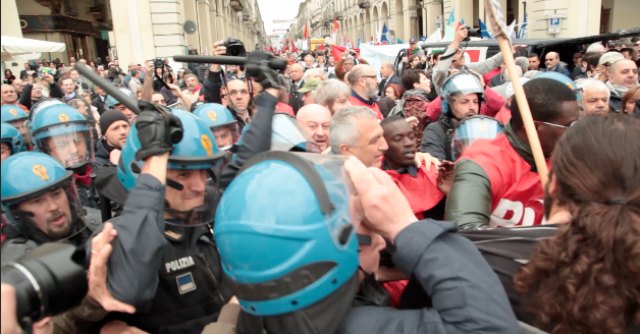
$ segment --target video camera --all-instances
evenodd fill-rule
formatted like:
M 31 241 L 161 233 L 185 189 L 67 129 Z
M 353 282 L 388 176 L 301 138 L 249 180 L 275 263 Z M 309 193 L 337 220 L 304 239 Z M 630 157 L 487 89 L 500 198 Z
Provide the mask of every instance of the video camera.
M 17 318 L 22 328 L 27 328 L 34 322 L 44 317 L 58 314 L 78 305 L 86 294 L 88 290 L 88 283 L 86 271 L 87 266 L 84 249 L 77 248 L 69 244 L 59 242 L 57 243 L 47 243 L 35 249 L 15 262 L 2 266 L 1 271 L 1 281 L 14 287 L 16 292 L 16 308 Z
M 468 35 L 467 36 L 463 41 L 469 41 L 471 37 L 481 37 L 480 29 L 478 28 L 472 28 L 468 26 L 464 26 L 464 28 L 468 31 Z

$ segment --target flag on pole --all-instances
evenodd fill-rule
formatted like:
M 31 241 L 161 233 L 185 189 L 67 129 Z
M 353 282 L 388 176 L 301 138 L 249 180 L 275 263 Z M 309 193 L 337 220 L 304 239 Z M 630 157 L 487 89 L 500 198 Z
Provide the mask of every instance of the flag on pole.
M 517 38 L 515 30 L 516 24 L 517 26 L 517 22 L 515 19 L 507 28 L 506 32 L 509 37 L 510 40 L 516 39 Z
M 334 18 L 333 26 L 333 30 L 334 34 L 339 30 L 340 26 L 340 24 L 337 18 L 338 17 Z
M 389 30 L 386 23 L 384 23 L 382 28 L 380 40 L 381 43 L 385 43 L 389 44 L 391 43 L 391 39 L 390 35 Z
M 452 25 L 455 21 L 455 11 L 454 13 L 455 7 L 452 7 L 449 17 L 446 24 L 448 26 Z
M 525 39 L 526 37 L 528 22 L 528 16 L 526 11 L 524 14 L 524 17 L 523 22 L 521 25 L 519 31 L 518 29 L 517 38 L 520 39 Z
M 309 34 L 308 25 L 309 24 L 305 23 L 303 34 L 303 39 L 309 39 L 310 35 Z
M 481 38 L 483 38 L 494 39 L 494 36 L 488 31 L 485 23 L 480 19 L 478 19 L 479 23 L 480 32 Z
M 455 9 L 456 8 L 452 7 L 449 17 L 445 26 L 445 33 L 443 39 L 442 37 L 442 41 L 452 41 L 455 33 L 455 29 L 454 25 L 455 19 Z

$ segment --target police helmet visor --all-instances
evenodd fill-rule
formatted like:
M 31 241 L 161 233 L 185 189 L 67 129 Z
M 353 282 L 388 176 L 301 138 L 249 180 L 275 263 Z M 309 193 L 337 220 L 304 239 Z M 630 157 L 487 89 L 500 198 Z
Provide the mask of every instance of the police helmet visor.
M 215 236 L 225 272 L 235 283 L 241 307 L 248 313 L 261 316 L 275 316 L 299 311 L 326 299 L 347 283 L 356 273 L 358 265 L 358 243 L 352 222 L 355 215 L 354 201 L 348 186 L 348 177 L 343 167 L 346 157 L 339 156 L 279 151 L 268 151 L 249 160 L 225 192 L 216 212 Z M 252 196 L 263 197 L 258 190 L 270 184 L 278 186 L 278 193 L 287 194 L 288 199 L 280 198 L 274 193 L 270 201 L 264 199 L 254 203 Z M 255 204 L 249 210 L 238 210 L 237 195 Z
M 238 127 L 237 121 L 233 123 L 224 125 L 210 128 L 215 139 L 217 146 L 222 150 L 228 151 L 235 144 L 236 144 L 240 136 L 239 125 Z
M 43 152 L 50 155 L 60 162 L 66 169 L 75 169 L 92 162 L 94 155 L 93 141 L 91 132 L 87 124 L 62 123 L 64 124 L 55 125 L 39 132 L 36 136 L 36 146 Z
M 3 202 L 2 208 L 10 225 L 22 234 L 28 237 L 49 241 L 59 241 L 71 238 L 80 231 L 74 230 L 73 224 L 84 211 L 81 204 L 77 190 L 69 172 L 68 177 L 45 188 L 29 193 L 17 198 Z
M 321 153 L 321 148 L 306 136 L 304 132 L 299 125 L 296 119 L 286 114 L 277 114 L 273 116 L 272 129 L 271 150 L 286 151 L 308 152 L 311 153 Z
M 454 161 L 463 154 L 466 148 L 470 146 L 474 142 L 480 139 L 494 139 L 499 134 L 503 132 L 503 126 L 496 119 L 486 116 L 478 115 L 464 119 L 456 128 L 451 142 L 452 150 L 452 157 Z

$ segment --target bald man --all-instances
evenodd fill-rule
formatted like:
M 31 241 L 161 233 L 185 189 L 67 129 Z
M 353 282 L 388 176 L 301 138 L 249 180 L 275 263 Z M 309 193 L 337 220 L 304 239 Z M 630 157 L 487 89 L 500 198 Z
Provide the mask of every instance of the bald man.
M 323 152 L 330 146 L 329 137 L 329 127 L 331 119 L 331 113 L 328 108 L 318 104 L 308 104 L 299 109 L 296 119 L 303 130 L 306 136 L 312 140 Z
M 297 112 L 303 104 L 301 98 L 301 94 L 297 91 L 304 86 L 303 73 L 304 75 L 304 68 L 299 64 L 296 63 L 291 65 L 289 75 L 293 83 L 290 86 L 290 90 L 289 105 L 293 108 L 294 112 Z
M 567 76 L 568 77 L 570 77 L 570 73 L 566 68 L 566 64 L 561 63 L 559 54 L 556 52 L 548 52 L 545 56 L 545 63 L 546 71 L 552 71 L 560 73 Z

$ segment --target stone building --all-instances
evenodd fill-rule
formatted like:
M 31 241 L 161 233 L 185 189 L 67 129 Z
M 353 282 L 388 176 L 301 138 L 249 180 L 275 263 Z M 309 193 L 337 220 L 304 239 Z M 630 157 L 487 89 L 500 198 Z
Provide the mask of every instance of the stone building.
M 337 18 L 340 23 L 340 29 L 337 35 L 338 42 L 347 40 L 352 42 L 378 40 L 382 27 L 385 23 L 393 35 L 405 42 L 411 37 L 427 36 L 445 24 L 453 9 L 456 20 L 464 19 L 467 25 L 478 26 L 478 18 L 487 21 L 482 0 L 307 0 L 300 4 L 297 20 L 291 27 L 286 37 L 297 39 L 302 38 L 304 26 L 308 25 L 311 37 L 323 37 L 331 34 L 333 20 Z M 544 39 L 586 36 L 638 27 L 638 22 L 634 15 L 640 12 L 640 0 L 573 0 L 559 1 L 537 0 L 501 0 L 503 14 L 509 23 L 516 19 L 519 24 L 524 21 L 525 11 L 527 15 L 527 38 Z

